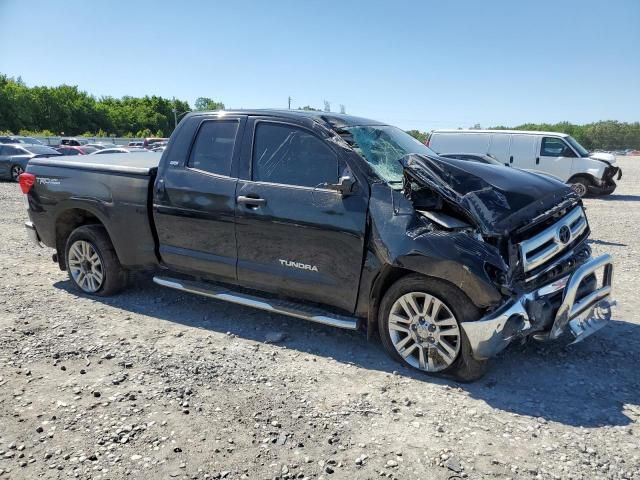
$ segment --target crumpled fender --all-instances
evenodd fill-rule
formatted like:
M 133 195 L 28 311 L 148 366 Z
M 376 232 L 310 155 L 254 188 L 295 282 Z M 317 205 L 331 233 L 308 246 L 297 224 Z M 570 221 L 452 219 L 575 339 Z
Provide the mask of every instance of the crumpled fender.
M 501 270 L 507 271 L 507 265 L 494 247 L 464 232 L 448 232 L 433 228 L 430 222 L 416 213 L 411 202 L 398 192 L 383 184 L 372 185 L 370 204 L 371 230 L 369 247 L 376 257 L 379 270 L 371 281 L 371 291 L 375 292 L 377 283 L 383 281 L 380 274 L 384 267 L 392 266 L 444 280 L 461 289 L 477 307 L 484 308 L 496 305 L 501 302 L 503 297 L 486 273 L 485 266 L 488 262 Z

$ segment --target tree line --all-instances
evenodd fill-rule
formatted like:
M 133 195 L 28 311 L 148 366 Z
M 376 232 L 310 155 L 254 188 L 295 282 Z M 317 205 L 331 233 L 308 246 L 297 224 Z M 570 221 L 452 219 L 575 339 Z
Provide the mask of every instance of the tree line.
M 151 96 L 137 97 L 125 96 L 121 98 L 107 97 L 96 98 L 86 92 L 79 90 L 77 86 L 62 85 L 54 87 L 39 86 L 29 87 L 19 78 L 12 78 L 0 73 L 0 132 L 15 134 L 52 136 L 65 135 L 107 136 L 130 137 L 169 136 L 173 130 L 176 118 L 193 109 L 187 101 Z M 225 105 L 206 97 L 199 97 L 194 104 L 195 110 L 223 109 Z
M 0 133 L 53 136 L 68 135 L 135 137 L 159 136 L 166 137 L 173 131 L 175 120 L 191 110 L 205 110 L 224 109 L 224 104 L 207 97 L 199 97 L 192 108 L 187 101 L 151 96 L 137 97 L 127 96 L 116 98 L 110 96 L 97 98 L 81 90 L 76 86 L 62 85 L 54 87 L 40 86 L 28 87 L 21 79 L 0 74 Z M 609 120 L 582 125 L 565 122 L 553 124 L 523 124 L 513 128 L 520 130 L 539 130 L 569 133 L 586 148 L 611 150 L 627 148 L 640 149 L 640 122 L 627 123 Z M 413 129 L 407 132 L 422 142 L 426 142 L 428 133 Z M 306 105 L 302 110 L 319 110 Z M 492 128 L 503 129 L 508 127 L 499 126 Z

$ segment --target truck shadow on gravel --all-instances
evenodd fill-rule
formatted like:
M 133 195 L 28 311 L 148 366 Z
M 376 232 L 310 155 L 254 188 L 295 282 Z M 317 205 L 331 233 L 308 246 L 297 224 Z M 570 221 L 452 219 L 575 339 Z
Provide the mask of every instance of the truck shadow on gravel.
M 513 345 L 492 361 L 487 375 L 475 383 L 460 384 L 454 381 L 429 376 L 402 366 L 388 357 L 377 338 L 369 343 L 364 333 L 341 330 L 314 323 L 158 287 L 147 278 L 139 278 L 135 287 L 115 297 L 94 299 L 98 302 L 136 314 L 152 316 L 167 321 L 212 332 L 235 335 L 246 340 L 264 342 L 269 334 L 276 332 L 287 335 L 279 345 L 285 348 L 354 365 L 363 369 L 396 374 L 421 382 L 460 387 L 472 397 L 486 402 L 491 407 L 516 414 L 538 417 L 547 421 L 581 427 L 622 426 L 632 423 L 628 406 L 640 412 L 640 369 L 636 360 L 640 358 L 640 325 L 617 320 L 580 344 L 569 346 L 560 343 Z M 77 296 L 69 281 L 55 283 L 55 287 Z
M 631 201 L 635 202 L 640 201 L 640 195 L 618 194 L 619 195 L 613 194 L 612 195 L 596 197 L 595 200 L 610 201 Z

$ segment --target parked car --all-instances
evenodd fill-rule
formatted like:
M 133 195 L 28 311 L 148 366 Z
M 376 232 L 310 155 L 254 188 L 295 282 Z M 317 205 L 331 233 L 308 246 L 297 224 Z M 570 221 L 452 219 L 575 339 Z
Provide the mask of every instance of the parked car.
M 44 144 L 41 141 L 33 137 L 19 136 L 0 136 L 0 143 L 5 144 L 17 143 L 19 144 L 42 145 Z
M 490 155 L 479 154 L 461 153 L 449 153 L 445 154 L 441 154 L 441 156 L 447 158 L 451 158 L 461 160 L 473 161 L 481 163 L 496 165 L 507 166 L 508 168 L 509 164 L 507 163 L 502 163 L 498 160 Z
M 85 155 L 93 153 L 99 151 L 98 149 L 88 146 L 90 145 L 86 145 L 81 147 L 77 146 L 65 146 L 56 148 L 57 151 L 64 155 Z
M 34 158 L 20 179 L 29 206 L 26 227 L 31 240 L 56 249 L 54 259 L 80 293 L 107 297 L 126 287 L 131 270 L 163 268 L 153 281 L 166 287 L 351 330 L 364 327 L 371 336 L 377 331 L 392 358 L 430 374 L 449 374 L 464 381 L 478 378 L 485 370 L 486 360 L 517 339 L 553 340 L 569 330 L 578 342 L 608 323 L 611 313 L 612 256 L 592 257 L 588 239 L 590 231 L 581 199 L 565 184 L 518 169 L 441 157 L 400 129 L 372 120 L 323 112 L 242 110 L 190 113 L 180 122 L 162 156 L 140 153 L 112 156 L 107 167 L 92 157 L 75 157 L 63 162 Z
M 616 188 L 615 179 L 620 180 L 622 173 L 620 168 L 616 166 L 615 155 L 604 153 L 590 153 L 569 135 L 555 132 L 548 132 L 509 130 L 433 130 L 428 137 L 427 145 L 438 153 L 465 152 L 491 155 L 502 163 L 508 163 L 513 167 L 540 171 L 548 173 L 571 185 L 580 196 L 591 194 L 611 194 Z
M 41 145 L 23 144 L 14 143 L 12 144 L 0 144 L 0 178 L 5 179 L 10 179 L 16 182 L 20 174 L 23 173 L 30 159 L 38 157 L 45 157 L 60 156 L 61 154 L 52 148 Z
M 135 147 L 144 148 L 144 142 L 142 141 L 130 141 L 127 146 L 130 147 Z
M 112 143 L 88 143 L 88 144 L 84 146 L 89 147 L 90 147 L 94 148 L 98 150 L 102 150 L 106 148 L 116 148 L 117 146 L 116 144 Z
M 148 137 L 144 139 L 143 143 L 143 147 L 145 148 L 149 148 L 149 149 L 154 147 L 156 143 L 162 143 L 167 142 L 168 138 L 152 137 Z
M 121 153 L 142 152 L 146 152 L 147 150 L 143 148 L 120 147 L 113 148 L 107 148 L 93 152 L 92 155 L 112 154 L 117 153 Z
M 68 137 L 66 138 L 62 138 L 60 142 L 60 146 L 80 146 L 88 144 L 88 140 L 87 140 L 83 138 L 72 137 Z
M 509 164 L 503 164 L 499 161 L 490 155 L 475 154 L 461 153 L 452 153 L 448 154 L 441 154 L 440 156 L 447 158 L 452 158 L 460 160 L 471 161 L 492 165 L 503 166 L 509 167 Z M 544 172 L 535 170 L 527 169 L 522 169 L 524 170 L 538 175 L 542 175 L 548 178 L 551 178 L 556 181 L 563 183 L 561 179 L 551 174 Z

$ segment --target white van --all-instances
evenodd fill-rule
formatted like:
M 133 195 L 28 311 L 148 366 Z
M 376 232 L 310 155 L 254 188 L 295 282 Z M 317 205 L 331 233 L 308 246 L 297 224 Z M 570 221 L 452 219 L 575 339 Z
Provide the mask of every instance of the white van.
M 622 172 L 616 165 L 615 155 L 604 153 L 590 153 L 568 134 L 551 132 L 508 130 L 449 130 L 439 129 L 430 132 L 426 145 L 439 154 L 461 153 L 490 155 L 505 165 L 523 169 L 541 171 L 552 175 L 571 185 L 578 194 L 611 194 L 617 187 L 614 178 L 620 179 Z

